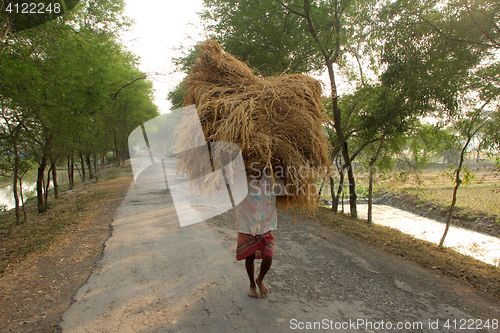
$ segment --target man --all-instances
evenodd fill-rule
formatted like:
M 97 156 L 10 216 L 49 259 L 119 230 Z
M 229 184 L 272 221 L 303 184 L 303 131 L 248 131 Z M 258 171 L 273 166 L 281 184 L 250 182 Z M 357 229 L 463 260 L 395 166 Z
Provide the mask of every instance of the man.
M 274 177 L 275 181 L 273 187 L 273 178 L 270 173 L 270 168 L 265 168 L 263 172 L 257 171 L 249 177 L 249 189 L 247 197 L 235 208 L 236 218 L 236 225 L 238 233 L 236 256 L 236 260 L 245 260 L 245 266 L 250 282 L 248 297 L 259 298 L 256 288 L 257 286 L 262 297 L 266 297 L 269 291 L 263 282 L 265 276 L 271 267 L 275 242 L 272 230 L 276 229 L 277 220 L 276 201 L 276 195 L 284 195 L 283 187 L 284 183 L 282 178 Z M 254 280 L 254 263 L 255 259 L 262 259 L 260 270 L 258 277 Z

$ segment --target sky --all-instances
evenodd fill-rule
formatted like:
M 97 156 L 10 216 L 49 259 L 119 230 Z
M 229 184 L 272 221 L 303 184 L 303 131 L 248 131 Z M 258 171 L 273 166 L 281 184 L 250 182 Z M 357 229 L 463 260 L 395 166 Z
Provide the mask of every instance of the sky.
M 174 69 L 172 58 L 183 54 L 176 49 L 180 47 L 188 47 L 204 39 L 202 25 L 197 13 L 203 10 L 203 0 L 166 1 L 162 0 L 126 0 L 125 15 L 136 21 L 131 30 L 123 35 L 122 39 L 128 50 L 140 57 L 140 69 L 152 79 L 155 91 L 155 102 L 161 113 L 169 112 L 171 105 L 166 99 L 168 92 L 174 88 L 184 76 L 179 73 L 173 73 Z

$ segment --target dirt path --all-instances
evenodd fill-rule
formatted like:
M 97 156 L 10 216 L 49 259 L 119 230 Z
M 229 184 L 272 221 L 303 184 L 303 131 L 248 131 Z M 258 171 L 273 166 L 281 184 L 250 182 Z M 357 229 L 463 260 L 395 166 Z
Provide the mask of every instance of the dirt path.
M 107 241 L 100 266 L 75 296 L 75 303 L 63 314 L 62 332 L 267 332 L 313 331 L 364 332 L 458 332 L 463 323 L 468 332 L 498 332 L 500 309 L 498 302 L 486 295 L 394 257 L 375 250 L 361 242 L 335 233 L 308 220 L 297 218 L 297 226 L 293 227 L 293 216 L 280 212 L 278 229 L 275 233 L 276 240 L 275 259 L 267 280 L 271 293 L 266 299 L 252 299 L 247 296 L 248 284 L 243 263 L 235 261 L 234 252 L 236 238 L 234 227 L 234 212 L 229 212 L 205 222 L 183 228 L 179 226 L 171 197 L 163 192 L 143 190 L 133 185 L 129 189 L 125 199 L 115 212 L 112 237 Z M 491 329 L 483 329 L 487 322 Z
M 39 222 L 30 222 L 30 228 L 36 229 L 45 227 L 52 218 L 63 222 L 65 226 L 57 232 L 55 237 L 47 247 L 31 253 L 26 257 L 18 256 L 19 262 L 9 265 L 0 277 L 0 332 L 57 332 L 62 313 L 71 305 L 73 295 L 88 278 L 102 254 L 104 243 L 109 237 L 112 230 L 110 226 L 114 212 L 124 195 L 132 180 L 130 167 L 102 169 L 100 182 L 90 181 L 78 184 L 75 189 L 62 192 L 60 198 L 47 213 L 34 217 L 36 206 L 31 209 L 28 218 Z M 6 241 L 0 237 L 0 250 L 15 251 L 15 247 L 9 248 L 17 239 Z

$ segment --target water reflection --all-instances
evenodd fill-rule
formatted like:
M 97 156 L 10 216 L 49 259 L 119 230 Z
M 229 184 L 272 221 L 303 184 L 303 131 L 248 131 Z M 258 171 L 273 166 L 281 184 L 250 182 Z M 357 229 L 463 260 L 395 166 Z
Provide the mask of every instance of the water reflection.
M 13 185 L 8 185 L 0 188 L 0 207 L 5 207 L 5 209 L 9 210 L 15 207 L 15 202 L 13 192 Z M 36 191 L 36 182 L 30 181 L 22 182 L 23 199 L 26 200 L 34 195 Z M 20 204 L 21 202 L 21 196 L 19 196 Z M 19 187 L 18 190 L 19 192 Z
M 13 185 L 7 185 L 0 188 L 0 208 L 4 207 L 8 210 L 13 209 L 15 206 L 13 191 Z M 24 201 L 36 195 L 36 177 L 28 178 L 22 182 L 23 197 Z M 67 170 L 58 170 L 58 175 L 57 177 L 59 186 L 63 184 L 68 183 L 68 179 Z M 81 179 L 78 174 L 74 174 L 75 181 L 76 181 Z M 49 185 L 49 189 L 53 187 L 51 181 Z M 21 198 L 19 195 L 19 199 L 21 202 Z
M 383 205 L 373 205 L 373 223 L 397 229 L 416 238 L 438 244 L 445 230 L 445 224 L 440 222 L 389 206 Z M 494 237 L 451 225 L 445 241 L 443 245 L 460 253 L 499 267 L 500 261 L 500 238 Z M 358 204 L 358 217 L 367 219 L 367 204 Z M 345 210 L 349 213 L 349 205 L 345 205 Z

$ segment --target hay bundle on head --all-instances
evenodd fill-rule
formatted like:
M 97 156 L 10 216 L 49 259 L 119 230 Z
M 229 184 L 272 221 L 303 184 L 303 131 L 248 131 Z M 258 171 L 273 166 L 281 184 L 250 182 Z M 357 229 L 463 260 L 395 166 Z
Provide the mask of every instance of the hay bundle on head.
M 328 154 L 329 143 L 325 136 L 322 125 L 326 118 L 321 100 L 321 87 L 318 81 L 302 74 L 284 75 L 266 78 L 257 77 L 247 65 L 224 51 L 217 42 L 210 40 L 200 44 L 201 53 L 195 62 L 186 80 L 187 95 L 183 105 L 195 104 L 206 139 L 215 142 L 229 142 L 237 144 L 241 149 L 247 172 L 263 169 L 267 166 L 278 172 L 285 169 L 289 171 L 286 181 L 287 196 L 279 196 L 277 202 L 280 207 L 297 206 L 301 208 L 307 208 L 315 205 L 317 196 L 316 180 L 325 176 L 330 169 Z M 186 163 L 181 166 L 182 171 L 186 173 L 192 172 L 196 165 Z M 182 135 L 189 135 L 180 133 L 179 143 L 183 141 Z

